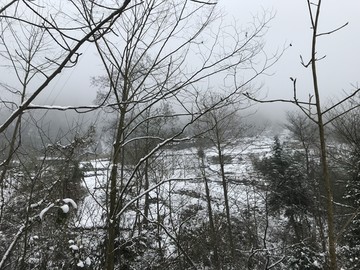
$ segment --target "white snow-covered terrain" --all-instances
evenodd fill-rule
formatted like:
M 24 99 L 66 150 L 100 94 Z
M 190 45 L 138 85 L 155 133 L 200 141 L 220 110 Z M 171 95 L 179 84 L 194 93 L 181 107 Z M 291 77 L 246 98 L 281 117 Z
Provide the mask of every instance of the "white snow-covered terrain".
M 311 246 L 297 243 L 298 232 L 305 232 L 318 240 L 322 229 L 326 234 L 326 226 L 319 227 L 317 221 L 309 210 L 295 209 L 302 215 L 290 215 L 288 209 L 294 211 L 291 205 L 298 204 L 280 190 L 274 191 L 270 179 L 255 166 L 261 161 L 271 160 L 274 155 L 274 139 L 270 134 L 261 136 L 242 138 L 230 143 L 224 144 L 221 151 L 225 162 L 223 168 L 219 165 L 218 148 L 208 145 L 198 149 L 195 144 L 187 143 L 186 147 L 177 144 L 166 147 L 150 157 L 146 166 L 141 159 L 136 163 L 121 164 L 117 167 L 119 171 L 117 179 L 117 201 L 116 217 L 118 224 L 119 236 L 115 240 L 117 256 L 122 262 L 131 264 L 132 269 L 191 269 L 195 265 L 197 269 L 213 269 L 206 266 L 214 261 L 215 250 L 222 256 L 220 264 L 229 266 L 230 234 L 232 236 L 238 258 L 238 263 L 251 269 L 261 269 L 268 263 L 274 269 L 281 269 L 294 261 L 298 265 L 320 269 L 324 262 L 324 252 L 314 252 Z M 47 195 L 34 198 L 29 205 L 30 213 L 29 222 L 38 222 L 42 226 L 29 234 L 29 242 L 31 246 L 27 261 L 32 264 L 40 264 L 42 254 L 65 254 L 61 262 L 82 269 L 101 269 L 109 222 L 114 222 L 109 216 L 108 200 L 111 163 L 109 159 L 89 159 L 78 164 L 81 172 L 75 185 L 64 186 L 64 178 L 55 178 L 53 169 L 64 163 L 64 159 L 57 160 L 52 158 L 44 171 L 44 177 L 49 173 L 48 190 L 54 187 L 58 188 L 56 196 Z M 301 153 L 301 146 L 285 132 L 279 136 L 281 148 L 285 149 L 284 158 Z M 16 183 L 14 178 L 11 186 L 4 195 L 5 203 L 16 205 L 18 199 L 11 194 L 16 194 Z M 277 200 L 286 204 L 275 210 L 269 210 L 270 192 Z M 48 264 L 52 267 L 59 261 L 54 256 Z M 288 164 L 295 170 L 295 179 L 298 175 L 297 164 Z M 69 196 L 61 196 L 61 191 L 67 187 Z M 169 267 L 166 263 L 184 266 Z M 276 197 L 278 191 L 284 198 Z M 276 167 L 268 167 L 276 173 Z M 27 227 L 22 225 L 20 233 Z M 222 168 L 225 176 L 225 182 L 222 176 Z M 48 245 L 46 250 L 42 249 L 43 245 Z M 301 224 L 302 228 L 296 228 L 297 224 Z M 228 202 L 226 205 L 225 188 Z M 232 230 L 229 234 L 230 223 Z
M 184 215 L 189 214 L 187 226 L 199 226 L 208 220 L 208 212 L 205 187 L 198 155 L 198 149 L 193 147 L 182 149 L 167 149 L 155 158 L 156 170 L 150 177 L 150 188 L 163 181 L 165 182 L 149 192 L 150 207 L 148 216 L 151 222 L 158 222 L 160 217 L 162 224 L 167 227 L 167 235 L 163 232 L 161 237 L 163 245 L 167 247 L 167 253 L 170 257 L 174 250 L 174 243 L 170 236 L 179 233 L 179 228 L 184 228 Z M 264 197 L 262 192 L 255 182 L 262 186 L 262 179 L 253 173 L 252 158 L 270 155 L 274 139 L 270 136 L 260 136 L 258 137 L 240 139 L 224 149 L 223 154 L 229 157 L 225 165 L 225 169 L 230 209 L 231 213 L 241 217 L 244 213 L 244 209 L 252 212 L 259 217 L 258 226 L 259 231 L 265 230 L 261 218 L 264 212 Z M 86 170 L 83 184 L 88 193 L 79 204 L 75 226 L 79 228 L 100 228 L 105 226 L 106 216 L 105 196 L 109 174 L 109 160 L 95 160 L 82 163 L 82 169 Z M 207 178 L 213 211 L 219 215 L 225 215 L 224 194 L 219 165 L 216 159 L 217 154 L 214 148 L 210 147 L 205 149 L 205 165 L 204 172 Z M 123 228 L 130 229 L 139 217 L 139 211 L 144 211 L 145 194 L 132 203 L 121 213 L 120 220 Z M 136 191 L 135 181 L 129 189 L 129 194 L 125 197 L 128 203 Z M 288 139 L 284 133 L 281 138 L 286 141 Z
M 206 204 L 204 199 L 205 193 L 203 181 L 200 176 L 199 165 L 199 160 L 197 156 L 197 149 L 193 147 L 179 150 L 167 150 L 162 153 L 161 157 L 157 157 L 158 162 L 163 169 L 162 175 L 156 176 L 159 178 L 154 178 L 152 184 L 155 185 L 161 180 L 170 180 L 149 193 L 151 198 L 160 196 L 162 200 L 167 200 L 171 199 L 172 206 L 176 209 L 180 209 L 185 205 L 198 205 L 205 209 Z M 231 204 L 234 211 L 239 207 L 239 203 L 244 204 L 249 203 L 250 198 L 254 203 L 259 201 L 255 194 L 250 194 L 250 188 L 247 183 L 253 180 L 251 158 L 257 156 L 265 155 L 271 151 L 273 141 L 272 137 L 262 136 L 254 138 L 244 138 L 236 142 L 232 145 L 224 149 L 224 155 L 232 157 L 225 165 L 225 170 L 229 187 L 229 196 L 233 202 Z M 104 202 L 106 185 L 109 175 L 109 160 L 95 160 L 83 163 L 83 167 L 87 167 L 83 184 L 88 193 L 84 199 L 80 204 L 78 214 L 81 218 L 78 221 L 77 226 L 90 228 L 104 226 Z M 215 206 L 219 211 L 223 211 L 223 193 L 219 171 L 219 164 L 213 161 L 216 154 L 216 150 L 210 147 L 205 150 L 206 160 L 206 171 L 212 198 Z

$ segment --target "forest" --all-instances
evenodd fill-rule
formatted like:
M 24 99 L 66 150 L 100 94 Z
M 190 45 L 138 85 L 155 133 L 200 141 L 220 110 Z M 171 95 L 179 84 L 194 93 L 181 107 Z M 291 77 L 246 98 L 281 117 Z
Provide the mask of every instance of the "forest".
M 270 75 L 293 44 L 287 44 L 274 51 L 268 51 L 267 34 L 276 15 L 272 11 L 260 10 L 250 23 L 240 24 L 235 20 L 228 24 L 216 0 L 68 0 L 8 0 L 0 2 L 0 270 L 54 269 L 155 270 L 307 269 L 312 270 L 360 269 L 360 89 L 355 83 L 341 95 L 326 100 L 320 81 L 322 64 L 327 60 L 318 50 L 318 40 L 335 36 L 329 42 L 336 42 L 336 34 L 347 27 L 348 23 L 325 29 L 321 23 L 323 1 L 303 1 L 307 11 L 310 38 L 307 55 L 300 55 L 298 65 L 309 72 L 310 89 L 303 89 L 298 77 L 289 77 L 287 87 L 291 95 L 277 98 L 263 93 L 262 78 Z M 62 94 L 57 85 L 70 73 L 81 81 L 89 70 L 97 75 L 85 77 L 97 95 L 89 104 L 86 98 L 64 106 L 53 103 L 48 98 Z M 269 123 L 259 123 L 253 119 L 257 112 L 253 107 L 267 104 L 291 105 L 292 109 L 276 129 Z M 92 66 L 82 64 L 84 57 Z M 74 94 L 85 89 L 71 89 Z

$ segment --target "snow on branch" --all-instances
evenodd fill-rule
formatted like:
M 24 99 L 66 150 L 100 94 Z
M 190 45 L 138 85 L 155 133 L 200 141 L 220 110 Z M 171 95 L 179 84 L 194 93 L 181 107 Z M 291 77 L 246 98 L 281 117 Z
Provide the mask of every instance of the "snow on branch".
M 54 208 L 54 203 L 51 203 L 51 204 L 42 210 L 39 215 L 39 216 L 42 221 L 44 216 L 53 206 Z
M 32 209 L 40 206 L 44 201 L 44 199 L 41 199 L 41 200 L 37 202 L 30 205 L 31 210 Z
M 70 198 L 65 198 L 61 200 L 65 203 L 65 204 L 58 206 L 56 206 L 55 203 L 53 203 L 50 204 L 41 211 L 39 215 L 40 220 L 43 220 L 44 216 L 51 208 L 56 207 L 61 209 L 65 214 L 69 212 L 70 208 L 69 207 L 69 203 L 75 210 L 78 207 L 74 200 Z M 60 203 L 60 200 L 57 200 L 56 202 L 57 204 Z
M 34 109 L 41 110 L 55 110 L 62 111 L 73 110 L 77 112 L 78 113 L 86 113 L 100 108 L 99 107 L 98 105 L 93 105 L 73 106 L 68 106 L 48 105 L 41 105 L 29 104 L 31 105 L 27 106 L 26 110 L 36 110 Z
M 5 262 L 11 253 L 17 241 L 18 241 L 22 234 L 25 230 L 27 226 L 25 224 L 20 227 L 13 240 L 4 254 L 0 262 L 0 269 L 3 269 Z
M 70 203 L 74 209 L 77 209 L 77 205 L 73 199 L 69 198 L 66 198 L 62 200 L 64 203 L 69 204 Z

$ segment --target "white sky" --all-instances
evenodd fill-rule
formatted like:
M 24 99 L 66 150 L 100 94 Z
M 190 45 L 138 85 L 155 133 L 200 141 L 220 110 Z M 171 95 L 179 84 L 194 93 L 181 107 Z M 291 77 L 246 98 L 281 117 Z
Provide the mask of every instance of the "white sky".
M 306 98 L 311 91 L 311 72 L 301 66 L 299 56 L 303 54 L 304 60 L 309 59 L 311 32 L 306 0 L 219 0 L 219 8 L 226 13 L 225 19 L 231 21 L 235 18 L 239 24 L 245 25 L 252 21 L 253 16 L 264 11 L 272 11 L 275 15 L 269 26 L 269 31 L 265 38 L 267 52 L 270 54 L 278 49 L 280 50 L 290 43 L 292 44 L 272 70 L 273 75 L 261 78 L 258 82 L 263 84 L 263 94 L 271 98 L 292 98 L 292 83 L 288 77 L 297 78 L 298 82 L 299 97 Z M 318 52 L 319 56 L 327 55 L 327 57 L 319 63 L 319 77 L 324 105 L 327 100 L 340 98 L 344 95 L 343 90 L 352 90 L 351 84 L 356 84 L 359 80 L 358 66 L 360 62 L 360 38 L 359 34 L 360 24 L 360 0 L 325 0 L 323 6 L 320 22 L 320 31 L 329 31 L 349 21 L 348 27 L 332 35 L 322 37 L 319 41 Z M 89 104 L 95 98 L 96 90 L 90 86 L 90 77 L 99 75 L 99 70 L 102 70 L 101 64 L 94 61 L 95 57 L 91 57 L 91 45 L 87 44 L 82 50 L 84 54 L 78 66 L 69 72 L 65 72 L 51 84 L 37 101 L 58 105 L 69 104 L 68 96 L 71 96 L 70 105 L 82 104 L 85 98 Z M 292 106 L 285 106 L 277 104 L 259 106 L 259 115 L 271 116 L 273 120 L 284 115 L 284 111 L 293 108 Z
M 251 21 L 251 16 L 260 12 L 267 10 L 275 12 L 275 19 L 271 22 L 268 34 L 265 39 L 269 53 L 277 48 L 281 49 L 283 45 L 291 43 L 293 46 L 287 50 L 281 59 L 273 69 L 274 73 L 271 77 L 263 78 L 264 85 L 263 90 L 269 98 L 292 97 L 292 83 L 288 77 L 297 78 L 299 95 L 306 98 L 311 91 L 311 78 L 310 69 L 305 69 L 300 63 L 300 54 L 306 62 L 309 58 L 311 41 L 310 19 L 307 8 L 307 0 L 250 0 L 246 1 L 226 0 L 220 0 L 220 3 L 228 14 L 235 17 L 241 22 Z M 325 59 L 319 62 L 318 69 L 323 104 L 327 104 L 329 99 L 336 100 L 344 96 L 343 90 L 349 91 L 354 88 L 350 84 L 357 84 L 360 79 L 359 69 L 360 57 L 360 1 L 356 0 L 327 0 L 322 2 L 322 11 L 320 19 L 320 31 L 327 32 L 349 22 L 347 27 L 334 34 L 321 37 L 318 43 L 318 57 L 326 55 Z M 273 105 L 260 105 L 260 111 L 265 115 L 273 114 L 277 116 L 283 115 L 284 107 L 277 104 Z M 285 110 L 293 108 L 287 105 Z

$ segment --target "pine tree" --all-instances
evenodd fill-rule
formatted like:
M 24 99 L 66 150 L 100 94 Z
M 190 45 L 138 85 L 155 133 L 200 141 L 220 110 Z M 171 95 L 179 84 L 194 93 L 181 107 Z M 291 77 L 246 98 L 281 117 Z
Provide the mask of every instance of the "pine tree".
M 271 155 L 255 162 L 255 167 L 263 176 L 265 180 L 269 182 L 270 193 L 269 196 L 269 209 L 271 214 L 276 215 L 283 214 L 288 220 L 289 226 L 291 226 L 295 237 L 294 242 L 301 242 L 304 238 L 304 232 L 302 224 L 307 214 L 310 214 L 313 204 L 310 184 L 307 178 L 306 167 L 296 155 L 287 153 L 288 150 L 283 149 L 283 147 L 278 137 L 275 137 Z

